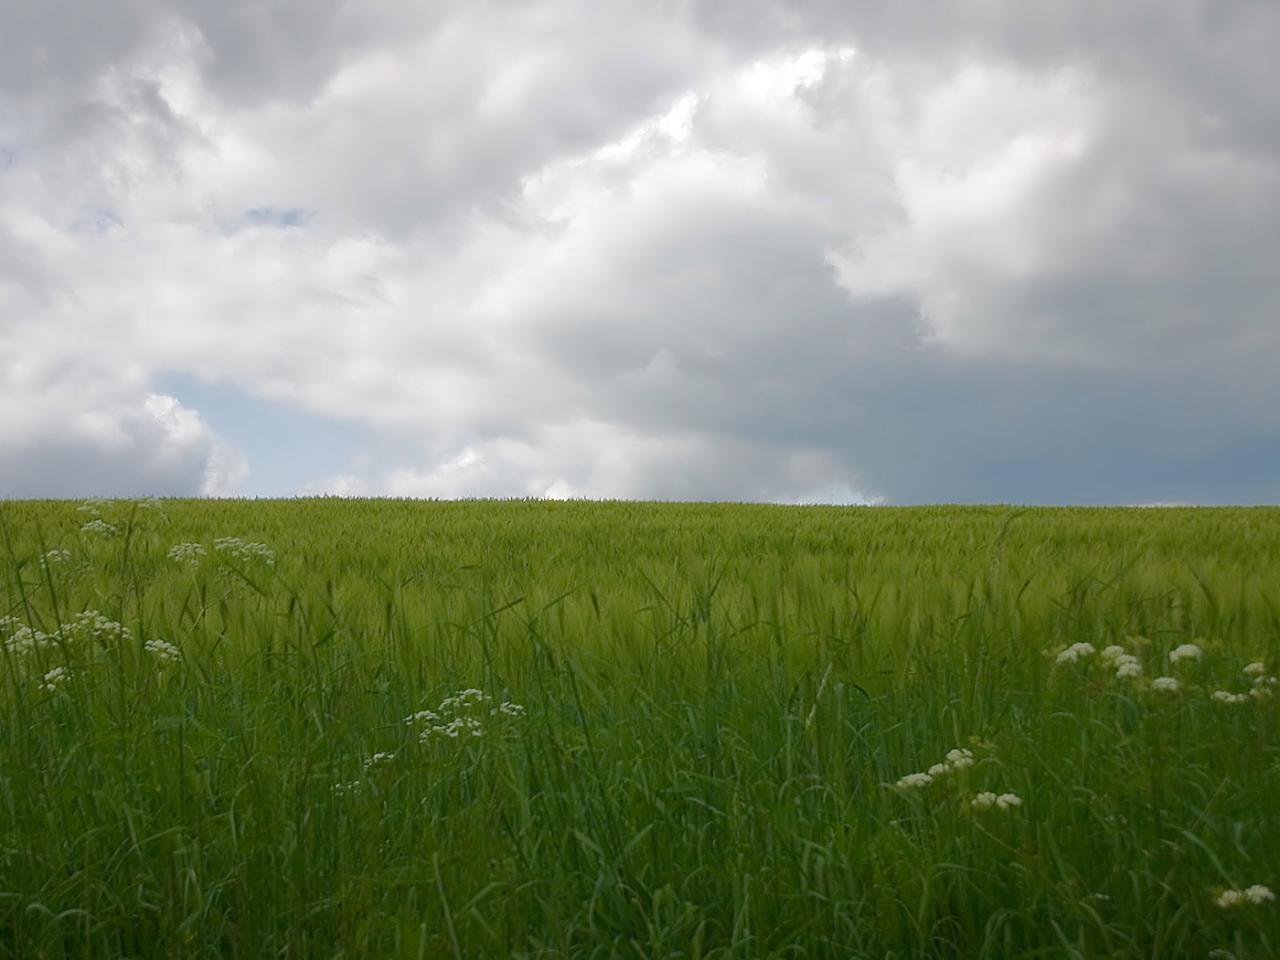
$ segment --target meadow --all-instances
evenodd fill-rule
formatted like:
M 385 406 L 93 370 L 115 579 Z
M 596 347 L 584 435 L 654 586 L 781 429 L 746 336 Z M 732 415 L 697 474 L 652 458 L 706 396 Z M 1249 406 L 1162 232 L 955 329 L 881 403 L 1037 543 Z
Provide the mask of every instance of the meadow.
M 513 501 L 422 502 L 315 500 L 0 502 L 0 957 L 843 958 L 1260 958 L 1280 956 L 1280 688 L 1280 509 L 859 508 Z

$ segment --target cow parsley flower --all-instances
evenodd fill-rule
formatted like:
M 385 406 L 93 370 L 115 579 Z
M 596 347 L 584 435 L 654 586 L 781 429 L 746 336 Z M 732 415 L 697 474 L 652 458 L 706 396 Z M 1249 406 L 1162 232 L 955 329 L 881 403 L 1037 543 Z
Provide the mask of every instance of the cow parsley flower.
M 101 519 L 96 518 L 82 525 L 80 529 L 81 533 L 105 538 L 114 536 L 118 533 L 118 529 L 114 526 Z
M 65 667 L 59 666 L 51 669 L 43 675 L 43 681 L 40 685 L 41 689 L 47 692 L 56 692 L 69 678 L 69 672 Z
M 1106 647 L 1101 651 L 1100 658 L 1107 663 L 1112 663 L 1122 656 L 1128 656 L 1127 652 L 1123 646 L 1113 644 Z
M 896 783 L 897 787 L 905 790 L 922 789 L 933 783 L 934 779 L 929 773 L 911 773 L 900 778 Z
M 1176 678 L 1166 676 L 1162 676 L 1153 679 L 1151 683 L 1151 689 L 1156 692 L 1174 694 L 1179 693 L 1179 684 Z
M 404 722 L 408 725 L 412 726 L 422 723 L 432 723 L 440 721 L 439 715 L 434 711 L 425 709 L 416 712 L 404 718 Z
M 1096 649 L 1092 643 L 1086 642 L 1077 642 L 1069 646 L 1057 654 L 1055 663 L 1060 664 L 1069 664 L 1074 663 L 1083 658 L 1096 654 Z
M 1241 704 L 1246 703 L 1249 699 L 1249 694 L 1235 693 L 1224 690 L 1215 690 L 1211 695 L 1211 699 L 1217 703 L 1228 704 Z
M 94 517 L 100 516 L 103 510 L 109 505 L 110 501 L 103 498 L 88 498 L 80 503 L 76 508 L 78 512 L 84 513 Z
M 937 763 L 930 766 L 927 771 L 929 776 L 936 778 L 944 776 L 952 771 L 952 767 L 946 763 Z
M 168 558 L 175 562 L 193 566 L 197 564 L 206 556 L 207 550 L 203 544 L 194 542 L 184 542 L 171 547 L 167 553 Z
M 41 556 L 41 563 L 47 566 L 58 565 L 64 565 L 70 562 L 71 558 L 71 554 L 69 550 L 55 547 L 47 551 Z
M 181 651 L 174 645 L 160 638 L 152 638 L 145 642 L 144 649 L 162 663 L 172 663 L 181 659 Z
M 1174 648 L 1169 654 L 1168 659 L 1171 664 L 1176 664 L 1184 660 L 1200 660 L 1203 656 L 1203 651 L 1201 647 L 1193 643 L 1185 643 Z
M 466 688 L 444 698 L 435 710 L 424 709 L 405 717 L 404 722 L 411 727 L 419 728 L 418 739 L 425 744 L 444 737 L 455 740 L 466 737 L 480 738 L 490 731 L 501 733 L 510 730 L 510 722 L 523 716 L 526 711 L 522 705 L 505 700 L 487 710 L 483 709 L 493 701 L 492 696 L 477 688 Z
M 364 761 L 363 766 L 366 771 L 378 766 L 388 764 L 395 759 L 395 754 L 390 752 L 376 752 Z
M 1117 679 L 1132 679 L 1141 676 L 1142 672 L 1141 664 L 1135 656 L 1129 654 L 1125 654 L 1114 661 L 1115 671 L 1115 675 Z
M 54 641 L 55 635 L 49 634 L 28 625 L 22 625 L 13 631 L 5 644 L 6 649 L 13 655 L 23 655 Z
M 124 642 L 131 638 L 131 632 L 120 623 L 110 619 L 97 610 L 85 610 L 75 616 L 65 627 L 65 632 L 71 637 L 79 637 L 91 639 L 101 642 Z
M 1246 904 L 1259 905 L 1275 900 L 1275 895 L 1268 887 L 1261 885 L 1253 885 L 1243 890 L 1235 889 L 1229 889 L 1221 891 L 1214 900 L 1219 907 L 1226 909 L 1238 907 Z
M 973 766 L 974 762 L 974 757 L 972 751 L 966 748 L 954 748 L 946 753 L 946 761 L 950 768 L 954 770 L 962 769 Z
M 984 791 L 975 795 L 971 801 L 971 807 L 976 810 L 985 811 L 993 808 L 1003 811 L 1007 811 L 1023 805 L 1020 797 L 1013 793 L 1005 793 L 999 794 L 989 791 Z
M 1275 694 L 1275 690 L 1280 684 L 1280 680 L 1274 676 L 1259 676 L 1254 678 L 1249 694 L 1254 699 L 1259 701 L 1272 699 Z
M 1265 663 L 1260 661 L 1256 661 L 1248 664 L 1241 671 L 1247 676 L 1254 677 L 1266 674 L 1267 669 Z
M 261 561 L 270 566 L 275 563 L 275 553 L 263 543 L 247 541 L 237 537 L 221 537 L 214 540 L 214 549 L 220 554 L 240 562 Z

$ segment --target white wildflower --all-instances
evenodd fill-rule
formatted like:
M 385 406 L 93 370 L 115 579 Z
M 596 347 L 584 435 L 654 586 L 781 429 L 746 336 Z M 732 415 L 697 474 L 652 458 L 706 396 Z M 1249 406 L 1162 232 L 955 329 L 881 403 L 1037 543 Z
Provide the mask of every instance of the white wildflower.
M 1265 663 L 1260 661 L 1256 661 L 1248 664 L 1243 668 L 1242 672 L 1246 675 L 1252 677 L 1265 675 L 1267 670 Z
M 1273 689 L 1265 687 L 1253 687 L 1248 694 L 1252 699 L 1259 702 L 1272 699 L 1274 696 Z
M 1261 885 L 1253 885 L 1243 890 L 1233 889 L 1222 890 L 1214 900 L 1218 906 L 1225 909 L 1241 906 L 1245 904 L 1258 905 L 1272 901 L 1276 898 L 1274 894 L 1268 887 Z
M 63 565 L 70 562 L 71 558 L 71 554 L 69 550 L 55 547 L 47 551 L 42 555 L 41 562 L 46 565 Z
M 946 763 L 936 763 L 929 767 L 928 771 L 928 775 L 934 778 L 944 776 L 952 771 L 952 767 Z
M 184 542 L 171 547 L 167 553 L 168 558 L 175 562 L 190 565 L 196 565 L 204 558 L 207 552 L 204 544 L 193 542 Z
M 93 639 L 101 642 L 108 641 L 123 642 L 131 637 L 130 631 L 119 622 L 111 620 L 96 610 L 85 610 L 75 616 L 65 627 L 65 632 L 71 637 L 80 637 Z
M 1275 676 L 1260 676 L 1254 678 L 1252 684 L 1253 688 L 1273 688 L 1280 685 L 1280 680 Z
M 81 526 L 80 530 L 82 534 L 87 534 L 95 536 L 108 537 L 115 536 L 118 532 L 116 527 L 100 519 L 93 519 Z
M 1104 662 L 1111 663 L 1117 661 L 1119 657 L 1129 656 L 1123 646 L 1113 644 L 1108 646 L 1101 651 L 1100 657 Z
M 922 789 L 933 783 L 934 779 L 929 773 L 912 773 L 904 776 L 897 781 L 896 786 L 902 789 Z
M 219 554 L 241 562 L 247 562 L 259 560 L 269 565 L 275 564 L 275 553 L 263 543 L 247 541 L 237 537 L 221 537 L 214 540 L 214 548 Z
M 1141 676 L 1142 672 L 1142 667 L 1136 656 L 1125 654 L 1114 662 L 1116 679 L 1132 679 Z
M 445 737 L 453 739 L 457 739 L 465 734 L 475 738 L 483 736 L 484 728 L 480 721 L 473 717 L 457 717 L 445 724 L 439 724 L 428 727 L 420 736 L 420 742 L 428 742 L 435 737 Z
M 988 810 L 995 806 L 998 800 L 998 796 L 993 792 L 985 791 L 979 793 L 974 796 L 971 802 L 971 806 L 975 809 L 980 810 Z
M 434 723 L 439 721 L 440 717 L 435 711 L 425 709 L 416 712 L 404 718 L 404 722 L 408 725 L 416 725 L 422 723 Z
M 1176 678 L 1165 676 L 1153 678 L 1151 685 L 1151 689 L 1156 692 L 1174 694 L 1179 691 L 1179 684 Z
M 946 760 L 951 769 L 956 770 L 973 766 L 974 760 L 972 751 L 966 748 L 954 748 L 946 753 Z
M 181 651 L 174 645 L 160 638 L 152 638 L 145 642 L 144 649 L 163 663 L 172 663 L 181 659 Z
M 395 754 L 390 752 L 376 752 L 365 760 L 363 766 L 366 771 L 374 767 L 384 765 L 389 763 L 395 759 Z
M 996 805 L 999 810 L 1007 810 L 1021 806 L 1023 801 L 1019 796 L 1013 793 L 1002 793 L 996 799 Z
M 1248 694 L 1238 693 L 1234 693 L 1224 690 L 1217 690 L 1212 692 L 1211 699 L 1215 702 L 1225 704 L 1241 704 L 1247 702 L 1249 698 Z
M 440 711 L 444 712 L 462 710 L 483 705 L 491 700 L 490 696 L 477 688 L 468 688 L 457 692 L 453 695 L 442 700 L 439 707 Z
M 55 639 L 55 635 L 48 634 L 36 628 L 26 625 L 21 625 L 12 632 L 5 645 L 9 652 L 14 655 L 24 655 L 42 646 L 52 643 Z
M 1200 660 L 1203 656 L 1203 651 L 1201 647 L 1193 643 L 1185 643 L 1174 648 L 1168 655 L 1168 659 L 1171 664 L 1176 664 L 1184 660 Z
M 81 502 L 77 507 L 77 511 L 95 517 L 100 516 L 102 511 L 109 505 L 110 501 L 103 498 L 90 498 Z
M 1056 664 L 1073 664 L 1083 657 L 1088 657 L 1096 654 L 1096 649 L 1092 643 L 1086 642 L 1077 642 L 1059 652 L 1056 657 Z
M 43 675 L 43 681 L 40 685 L 41 689 L 51 693 L 60 688 L 69 678 L 69 673 L 65 667 L 59 666 L 51 669 Z
M 1275 895 L 1268 887 L 1261 885 L 1253 885 L 1242 891 L 1244 899 L 1251 904 L 1258 905 L 1275 900 Z
M 495 713 L 514 718 L 522 717 L 525 713 L 525 708 L 520 704 L 508 701 L 504 701 L 496 708 Z
M 332 788 L 335 795 L 340 796 L 345 796 L 358 792 L 362 785 L 361 781 L 357 780 L 353 780 L 345 783 L 335 783 Z

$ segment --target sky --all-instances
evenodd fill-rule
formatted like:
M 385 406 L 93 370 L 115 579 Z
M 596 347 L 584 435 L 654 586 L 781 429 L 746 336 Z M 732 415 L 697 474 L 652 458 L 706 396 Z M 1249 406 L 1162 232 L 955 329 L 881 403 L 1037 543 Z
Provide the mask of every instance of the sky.
M 1128 504 L 1280 502 L 1280 8 L 1274 0 L 858 1 L 840 0 L 480 0 L 455 4 L 400 0 L 7 0 L 0 8 L 0 497 L 305 495 L 563 497 L 897 504 L 955 502 Z

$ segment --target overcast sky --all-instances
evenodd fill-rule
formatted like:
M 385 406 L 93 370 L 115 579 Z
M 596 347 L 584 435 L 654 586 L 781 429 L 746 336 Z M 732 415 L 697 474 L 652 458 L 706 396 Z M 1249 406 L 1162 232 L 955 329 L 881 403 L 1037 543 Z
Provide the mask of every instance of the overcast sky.
M 539 0 L 445 4 L 406 0 L 8 0 L 0 6 L 0 496 L 391 494 L 861 502 L 1200 503 L 1280 501 L 1280 7 L 1274 0 L 975 0 L 969 3 L 760 0 Z

